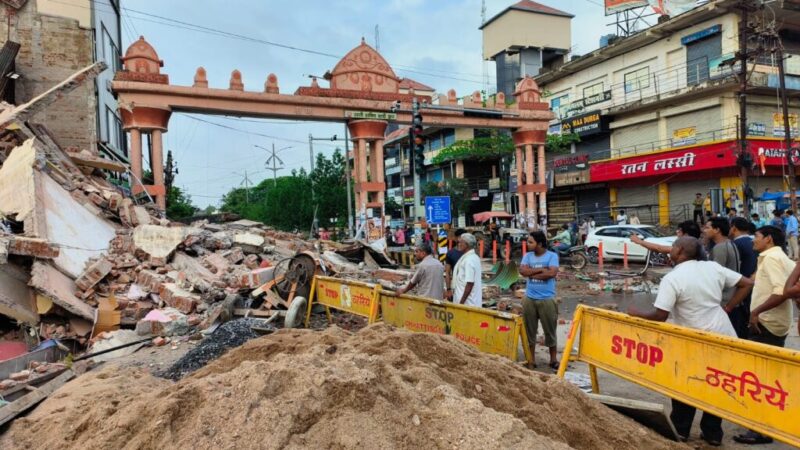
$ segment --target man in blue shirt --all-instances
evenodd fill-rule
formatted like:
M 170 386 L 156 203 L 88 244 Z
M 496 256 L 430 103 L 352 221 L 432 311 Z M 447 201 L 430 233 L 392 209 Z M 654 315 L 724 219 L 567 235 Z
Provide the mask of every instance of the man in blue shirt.
M 788 245 L 788 256 L 793 260 L 797 261 L 800 256 L 800 252 L 798 250 L 798 220 L 793 211 L 786 209 L 784 222 L 785 220 L 786 227 L 785 231 Z
M 547 250 L 547 239 L 542 231 L 533 231 L 527 239 L 528 252 L 522 259 L 519 272 L 523 277 L 528 278 L 526 289 L 526 297 L 523 301 L 523 317 L 531 353 L 535 359 L 535 345 L 538 328 L 538 322 L 541 322 L 545 338 L 545 344 L 549 349 L 550 354 L 549 367 L 554 370 L 558 369 L 556 332 L 558 317 L 558 311 L 555 298 L 556 292 L 556 277 L 558 273 L 559 259 L 558 254 Z

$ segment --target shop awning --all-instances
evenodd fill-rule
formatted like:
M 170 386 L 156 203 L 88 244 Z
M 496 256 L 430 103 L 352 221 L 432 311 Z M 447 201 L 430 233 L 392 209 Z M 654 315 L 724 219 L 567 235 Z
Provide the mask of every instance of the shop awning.
M 506 212 L 500 211 L 489 211 L 473 214 L 473 218 L 476 223 L 484 222 L 491 219 L 491 218 L 510 219 L 514 217 L 513 215 Z

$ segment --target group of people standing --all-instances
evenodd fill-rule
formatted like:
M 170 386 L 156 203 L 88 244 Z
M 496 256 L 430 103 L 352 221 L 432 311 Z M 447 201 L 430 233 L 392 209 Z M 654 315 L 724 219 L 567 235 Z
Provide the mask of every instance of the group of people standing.
M 658 321 L 669 320 L 676 324 L 780 347 L 784 346 L 793 318 L 792 299 L 797 302 L 800 297 L 800 266 L 785 253 L 788 233 L 773 224 L 758 227 L 743 217 L 713 217 L 703 225 L 702 232 L 693 220 L 678 225 L 678 238 L 670 248 L 644 242 L 651 251 L 668 251 L 674 267 L 661 281 L 653 309 L 645 311 L 632 305 L 627 312 L 631 315 Z M 671 419 L 681 437 L 687 439 L 696 409 L 674 399 Z M 721 418 L 704 412 L 700 425 L 703 440 L 712 445 L 720 445 L 722 438 Z M 737 442 L 749 444 L 769 443 L 773 439 L 748 430 L 734 437 Z M 636 236 L 631 239 L 637 243 L 643 242 Z

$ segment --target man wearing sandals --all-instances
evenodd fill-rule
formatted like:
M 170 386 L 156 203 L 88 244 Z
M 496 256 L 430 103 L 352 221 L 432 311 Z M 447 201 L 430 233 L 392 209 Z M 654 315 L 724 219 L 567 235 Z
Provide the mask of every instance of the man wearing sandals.
M 559 259 L 558 254 L 547 250 L 547 239 L 543 232 L 539 231 L 530 232 L 527 242 L 529 251 L 522 259 L 519 272 L 522 276 L 527 278 L 526 297 L 523 301 L 523 317 L 531 353 L 535 359 L 535 344 L 539 321 L 541 321 L 545 339 L 545 344 L 549 349 L 550 356 L 549 367 L 554 370 L 558 369 L 556 332 L 558 316 L 557 304 L 555 300 L 556 288 L 556 277 L 558 273 Z
M 671 322 L 678 325 L 716 333 L 736 338 L 736 333 L 725 311 L 720 305 L 724 288 L 737 288 L 725 308 L 733 308 L 746 297 L 753 284 L 751 280 L 712 261 L 702 261 L 702 246 L 699 240 L 693 237 L 683 236 L 674 241 L 670 255 L 675 268 L 661 279 L 657 296 L 651 311 L 640 310 L 632 305 L 628 310 L 628 314 L 650 320 L 665 321 L 671 317 Z M 670 418 L 683 441 L 688 440 L 696 409 L 673 398 Z M 702 439 L 712 446 L 720 446 L 723 435 L 720 418 L 704 411 L 700 424 Z

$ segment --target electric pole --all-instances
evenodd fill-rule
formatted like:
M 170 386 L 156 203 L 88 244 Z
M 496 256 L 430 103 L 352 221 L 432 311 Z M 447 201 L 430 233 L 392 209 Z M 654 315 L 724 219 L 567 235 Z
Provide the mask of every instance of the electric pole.
M 271 156 L 266 160 L 265 165 L 266 169 L 273 172 L 273 176 L 274 186 L 277 186 L 277 177 L 276 175 L 278 170 L 282 170 L 284 162 L 276 155 L 281 151 L 293 148 L 292 146 L 285 147 L 276 151 L 274 141 L 272 144 L 271 150 L 266 148 L 259 145 L 253 145 L 256 147 L 271 153 Z M 277 163 L 280 163 L 281 167 L 277 167 Z M 272 163 L 272 167 L 268 166 Z
M 247 171 L 246 169 L 243 174 L 238 173 L 236 172 L 232 172 L 235 174 L 243 177 L 243 180 L 241 184 L 240 182 L 240 186 L 244 185 L 245 190 L 246 204 L 247 205 L 249 205 L 249 190 L 250 182 Z
M 174 181 L 175 175 L 179 174 L 179 172 L 176 164 L 174 163 L 171 150 L 168 150 L 164 173 L 165 182 L 165 186 L 167 193 L 171 190 Z
M 310 169 L 309 174 L 314 171 L 314 160 L 313 145 L 313 141 L 314 139 L 311 133 L 309 133 L 309 139 Z
M 790 201 L 793 214 L 797 214 L 796 176 L 793 157 L 794 152 L 792 146 L 792 137 L 789 118 L 787 93 L 785 83 L 785 69 L 784 64 L 786 59 L 782 45 L 779 40 L 777 43 L 779 80 L 781 97 L 785 144 L 786 150 L 786 159 L 789 173 L 788 184 L 790 195 Z
M 749 200 L 748 195 L 749 191 L 748 174 L 752 166 L 752 157 L 748 148 L 747 134 L 748 130 L 747 121 L 747 100 L 746 95 L 748 80 L 747 81 L 748 43 L 748 18 L 749 8 L 746 0 L 740 4 L 741 17 L 739 24 L 738 34 L 739 48 L 736 55 L 740 65 L 738 74 L 740 83 L 739 92 L 739 128 L 738 132 L 739 142 L 739 150 L 736 162 L 740 168 L 740 177 L 742 182 L 743 204 L 744 217 L 750 217 L 749 208 Z

